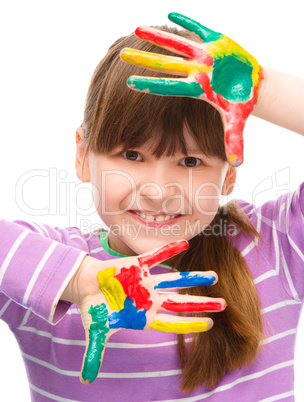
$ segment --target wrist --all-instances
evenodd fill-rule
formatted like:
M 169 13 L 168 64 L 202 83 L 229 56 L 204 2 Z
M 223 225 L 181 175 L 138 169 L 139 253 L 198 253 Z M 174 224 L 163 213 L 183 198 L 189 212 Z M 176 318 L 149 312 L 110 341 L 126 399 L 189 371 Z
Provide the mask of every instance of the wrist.
M 85 266 L 87 266 L 88 260 L 92 257 L 86 256 L 85 256 L 82 261 L 76 272 L 74 274 L 68 283 L 61 296 L 60 295 L 60 300 L 66 301 L 77 305 L 79 304 L 79 278 Z
M 272 70 L 267 67 L 262 67 L 262 77 L 258 91 L 257 103 L 255 105 L 252 114 L 258 117 L 259 117 L 259 114 L 263 108 L 264 105 L 267 104 L 268 100 L 267 101 L 270 92 L 271 94 L 271 87 L 273 82 L 272 75 Z

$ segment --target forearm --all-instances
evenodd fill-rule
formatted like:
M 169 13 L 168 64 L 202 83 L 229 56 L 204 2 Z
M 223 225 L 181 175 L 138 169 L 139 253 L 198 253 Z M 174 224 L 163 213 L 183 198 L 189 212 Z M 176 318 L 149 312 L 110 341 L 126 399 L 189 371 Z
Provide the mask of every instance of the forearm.
M 35 227 L 25 222 L 18 221 L 19 223 L 0 220 L 0 291 L 4 292 L 9 298 L 25 307 L 30 308 L 36 314 L 54 324 L 58 322 L 68 310 L 68 305 L 59 301 L 59 298 L 67 285 L 70 279 L 76 271 L 87 253 L 79 249 L 74 248 L 60 242 L 60 235 L 54 228 L 52 234 L 54 239 L 43 235 L 37 231 L 35 233 Z
M 264 80 L 262 80 L 258 101 L 252 113 L 255 116 L 300 134 L 304 136 L 304 79 L 271 69 L 267 67 L 263 69 L 264 75 Z

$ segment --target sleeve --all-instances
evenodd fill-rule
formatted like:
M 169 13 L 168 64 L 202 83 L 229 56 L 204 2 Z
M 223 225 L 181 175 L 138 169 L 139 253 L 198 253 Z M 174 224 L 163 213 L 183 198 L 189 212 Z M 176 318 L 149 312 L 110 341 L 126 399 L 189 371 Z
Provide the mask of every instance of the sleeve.
M 59 300 L 61 294 L 87 254 L 87 250 L 82 250 L 76 247 L 72 247 L 68 232 L 57 228 L 47 228 L 50 230 L 43 230 L 37 225 L 21 221 L 10 222 L 0 219 L 0 291 L 8 298 L 0 298 L 3 302 L 9 303 L 9 299 L 26 308 L 30 309 L 37 315 L 54 324 L 58 323 L 69 309 L 70 303 Z M 0 305 L 0 311 L 6 307 Z
M 268 252 L 269 259 L 280 278 L 286 290 L 290 297 L 298 301 L 303 301 L 304 297 L 304 182 L 294 191 L 283 195 L 275 201 L 267 202 L 256 210 L 257 216 L 257 228 L 262 235 L 266 244 L 272 244 L 271 251 L 269 247 L 263 247 L 264 251 Z

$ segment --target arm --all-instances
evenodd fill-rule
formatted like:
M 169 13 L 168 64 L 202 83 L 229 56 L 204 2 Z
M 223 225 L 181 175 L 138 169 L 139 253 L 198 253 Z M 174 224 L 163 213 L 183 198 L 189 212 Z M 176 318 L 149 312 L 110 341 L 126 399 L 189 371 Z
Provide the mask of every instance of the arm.
M 255 116 L 300 134 L 304 136 L 304 79 L 299 78 L 276 70 L 264 67 L 263 69 L 264 75 L 264 79 L 261 84 L 258 101 L 252 113 Z
M 65 314 L 69 308 L 70 304 L 59 300 L 64 289 L 78 268 L 87 253 L 79 249 L 63 244 L 66 240 L 62 232 L 53 228 L 43 229 L 37 225 L 32 225 L 25 222 L 11 222 L 0 220 L 0 291 L 20 305 L 30 309 L 36 314 L 55 325 Z M 7 315 L 7 320 L 16 320 L 11 315 Z
M 86 384 L 94 381 L 101 365 L 106 344 L 111 335 L 122 328 L 141 330 L 155 330 L 179 333 L 202 332 L 212 328 L 212 319 L 205 317 L 179 317 L 161 312 L 181 312 L 222 311 L 226 305 L 225 300 L 174 294 L 165 295 L 163 291 L 194 286 L 212 285 L 217 282 L 217 276 L 213 271 L 205 272 L 195 272 L 173 273 L 161 275 L 150 275 L 150 268 L 186 249 L 189 244 L 185 241 L 175 242 L 143 255 L 103 261 L 87 256 L 85 252 L 62 243 L 68 240 L 62 232 L 49 227 L 45 235 L 51 235 L 52 239 L 42 235 L 40 226 L 27 224 L 26 222 L 9 222 L 2 220 L 0 224 L 0 291 L 18 304 L 30 309 L 36 314 L 54 324 L 62 318 L 72 303 L 79 306 L 86 335 L 86 348 L 80 380 Z M 10 320 L 16 320 L 13 316 Z

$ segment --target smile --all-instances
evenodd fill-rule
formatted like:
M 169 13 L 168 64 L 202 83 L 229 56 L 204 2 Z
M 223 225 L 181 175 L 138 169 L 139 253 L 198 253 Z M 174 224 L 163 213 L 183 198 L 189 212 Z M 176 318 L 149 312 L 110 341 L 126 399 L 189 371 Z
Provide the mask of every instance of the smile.
M 134 217 L 139 218 L 139 220 L 148 224 L 151 223 L 156 223 L 160 224 L 165 222 L 169 224 L 173 223 L 176 219 L 177 218 L 181 216 L 180 214 L 176 214 L 154 213 L 150 212 L 136 211 L 131 210 L 128 212 L 132 213 Z

